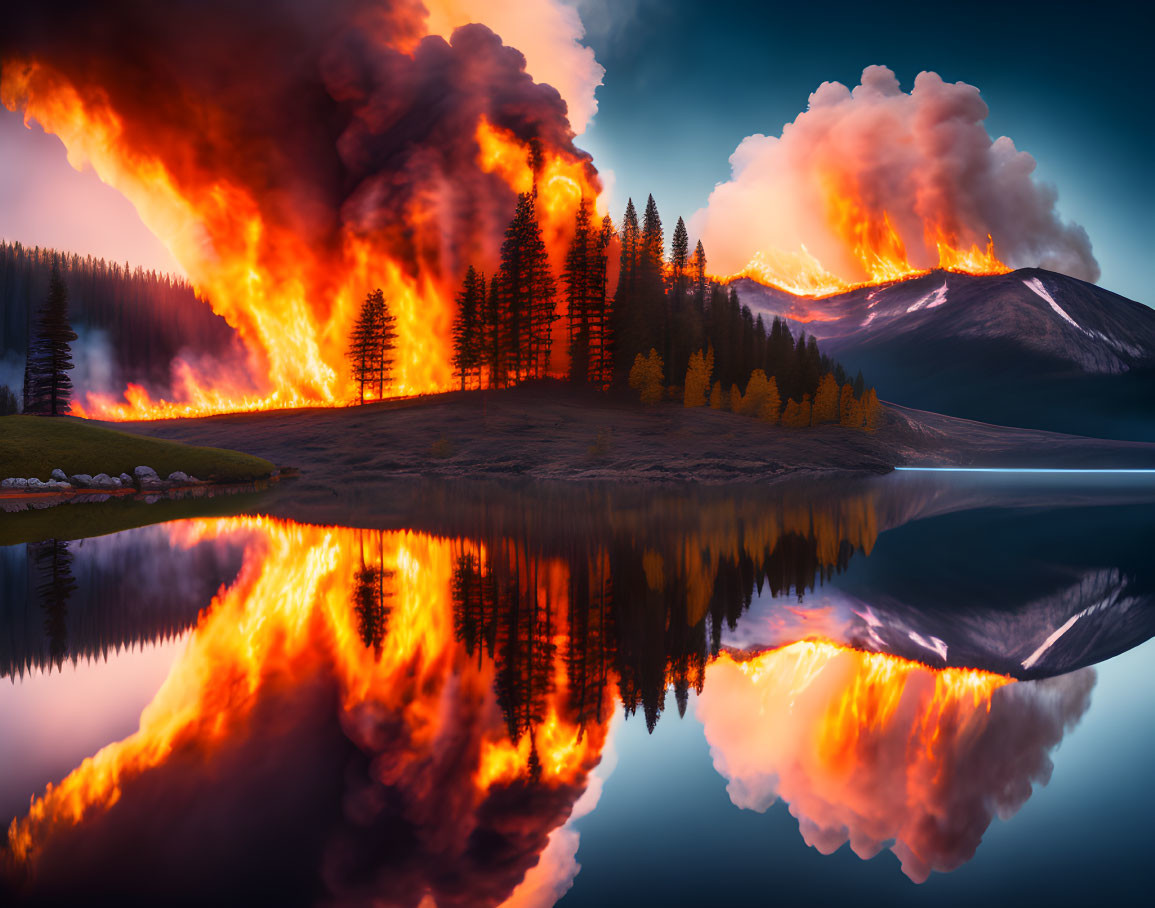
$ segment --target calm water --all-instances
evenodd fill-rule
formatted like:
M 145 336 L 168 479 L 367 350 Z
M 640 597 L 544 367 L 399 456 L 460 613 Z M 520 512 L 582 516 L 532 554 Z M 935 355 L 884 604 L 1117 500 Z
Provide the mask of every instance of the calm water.
M 400 529 L 348 529 L 242 515 L 181 520 L 99 537 L 0 547 L 0 807 L 11 824 L 0 854 L 0 902 L 66 904 L 614 905 L 623 904 L 1146 904 L 1153 878 L 1149 844 L 1155 729 L 1155 476 L 1035 476 L 895 474 L 877 479 L 741 492 L 428 486 Z

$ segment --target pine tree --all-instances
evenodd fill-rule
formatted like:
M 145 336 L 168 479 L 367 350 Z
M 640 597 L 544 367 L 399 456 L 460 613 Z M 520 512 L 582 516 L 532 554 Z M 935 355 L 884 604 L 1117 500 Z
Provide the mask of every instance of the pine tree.
M 570 381 L 585 384 L 590 374 L 591 332 L 591 316 L 593 309 L 593 295 L 596 291 L 594 276 L 596 261 L 595 237 L 591 230 L 588 201 L 582 198 L 576 215 L 574 235 L 567 252 L 563 277 L 566 288 L 567 302 L 567 317 L 570 363 Z
M 655 201 L 651 194 L 648 198 L 643 220 L 641 246 L 637 270 L 637 296 L 641 319 L 641 333 L 642 349 L 650 348 L 664 350 L 669 357 L 669 321 L 666 309 L 666 299 L 664 277 L 664 237 L 662 224 Z
M 672 236 L 671 245 L 671 271 L 672 291 L 675 299 L 680 299 L 685 292 L 688 275 L 689 259 L 688 234 L 682 217 L 679 217 Z
M 692 266 L 695 289 L 699 303 L 704 309 L 708 301 L 710 288 L 707 270 L 707 261 L 703 244 L 699 238 L 693 255 Z
M 507 381 L 508 367 L 506 319 L 506 308 L 503 293 L 503 285 L 499 275 L 495 274 L 491 280 L 489 291 L 482 304 L 482 332 L 483 348 L 482 363 L 485 367 L 488 375 L 488 387 L 505 387 Z
M 381 349 L 380 312 L 378 305 L 379 290 L 368 294 L 362 304 L 351 330 L 347 355 L 350 362 L 354 381 L 359 385 L 359 404 L 364 405 L 366 385 L 371 385 L 378 374 L 378 357 Z
M 482 356 L 482 322 L 486 279 L 470 266 L 466 274 L 461 291 L 457 298 L 457 312 L 453 326 L 453 364 L 459 378 L 461 390 L 465 390 L 467 383 L 474 384 L 476 375 L 476 385 L 480 388 L 480 371 Z
M 536 213 L 536 202 L 534 193 L 522 193 L 519 197 L 514 217 L 506 231 L 506 238 L 502 246 L 500 277 L 502 301 L 502 324 L 507 364 L 515 381 L 544 375 L 548 367 L 555 310 L 556 290 Z
M 601 227 L 594 237 L 590 274 L 590 373 L 592 381 L 603 387 L 612 380 L 613 362 L 612 315 L 609 304 L 607 281 L 609 247 L 614 236 L 614 228 L 610 216 L 605 215 Z
M 377 383 L 377 399 L 384 399 L 386 384 L 391 381 L 397 335 L 395 318 L 392 314 L 380 288 L 373 292 L 373 310 L 376 347 L 374 354 L 374 367 Z
M 71 356 L 71 342 L 77 340 L 77 335 L 71 329 L 68 312 L 68 289 L 61 275 L 59 263 L 54 261 L 47 296 L 38 315 L 34 338 L 28 352 L 27 367 L 25 412 L 51 416 L 66 415 L 70 409 L 72 385 L 68 372 L 75 368 Z
M 630 369 L 636 354 L 641 352 L 641 314 L 638 309 L 637 290 L 637 274 L 641 241 L 639 224 L 632 198 L 627 203 L 620 232 L 620 261 L 619 274 L 613 309 L 613 324 L 615 371 L 620 378 L 624 378 Z
M 861 400 L 865 389 L 865 382 L 861 370 L 859 370 L 854 381 L 853 386 L 854 395 L 856 400 Z

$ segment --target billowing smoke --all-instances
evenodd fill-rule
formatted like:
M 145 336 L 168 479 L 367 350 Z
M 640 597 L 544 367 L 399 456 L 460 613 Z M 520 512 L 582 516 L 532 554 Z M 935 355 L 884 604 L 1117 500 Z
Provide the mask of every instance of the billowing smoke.
M 515 47 L 525 55 L 528 73 L 537 81 L 555 87 L 567 103 L 570 123 L 576 133 L 582 133 L 597 110 L 596 91 L 604 75 L 604 69 L 596 60 L 592 49 L 581 44 L 585 29 L 577 9 L 555 0 L 433 0 L 424 0 L 429 12 L 429 32 L 448 38 L 456 27 L 472 22 L 482 23 L 499 35 L 507 45 Z
M 164 4 L 125 0 L 100 5 L 51 0 L 13 10 L 0 39 L 0 98 L 61 137 L 75 165 L 90 162 L 100 177 L 126 194 L 215 308 L 238 330 L 253 356 L 249 368 L 285 399 L 339 401 L 348 387 L 343 359 L 345 332 L 361 297 L 382 285 L 396 312 L 401 341 L 394 373 L 401 391 L 429 390 L 448 380 L 447 342 L 452 294 L 468 263 L 492 267 L 516 194 L 506 175 L 482 167 L 477 132 L 484 122 L 517 141 L 572 162 L 595 195 L 598 180 L 587 155 L 575 148 L 565 100 L 553 86 L 534 82 L 520 53 L 483 24 L 463 25 L 445 39 L 427 32 L 476 17 L 513 28 L 515 18 L 505 4 L 431 3 L 432 14 L 414 0 L 256 0 L 239 5 L 227 0 L 180 0 Z M 534 66 L 552 77 L 563 71 L 581 123 L 590 116 L 600 69 L 578 42 L 581 28 L 572 10 L 546 0 L 529 6 Z
M 731 157 L 732 178 L 718 185 L 692 222 L 721 274 L 739 271 L 758 254 L 812 257 L 836 277 L 849 282 L 869 279 L 874 256 L 892 257 L 903 246 L 911 267 L 926 269 L 940 264 L 939 242 L 961 249 L 986 249 L 990 237 L 996 255 L 1010 267 L 1040 266 L 1094 282 L 1100 273 L 1084 228 L 1063 221 L 1056 210 L 1057 190 L 1034 179 L 1035 160 L 1006 137 L 991 140 L 983 123 L 989 110 L 976 87 L 960 82 L 949 85 L 933 72 L 920 72 L 910 93 L 903 93 L 893 71 L 883 66 L 869 66 L 853 91 L 838 82 L 824 82 L 810 96 L 808 108 L 783 128 L 780 138 L 755 133 L 742 141 Z

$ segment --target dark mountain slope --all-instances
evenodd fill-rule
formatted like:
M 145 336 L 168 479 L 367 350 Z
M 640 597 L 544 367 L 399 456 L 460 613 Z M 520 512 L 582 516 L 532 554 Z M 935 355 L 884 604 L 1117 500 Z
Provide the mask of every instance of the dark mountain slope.
M 737 283 L 740 298 L 754 310 L 791 319 L 792 327 L 815 334 L 826 349 L 852 371 L 861 369 L 883 398 L 910 406 L 993 423 L 1105 437 L 1155 441 L 1155 310 L 1082 281 L 1039 269 L 1022 269 L 1005 275 L 981 276 L 936 272 L 906 281 L 855 290 L 822 300 L 801 299 L 744 279 Z

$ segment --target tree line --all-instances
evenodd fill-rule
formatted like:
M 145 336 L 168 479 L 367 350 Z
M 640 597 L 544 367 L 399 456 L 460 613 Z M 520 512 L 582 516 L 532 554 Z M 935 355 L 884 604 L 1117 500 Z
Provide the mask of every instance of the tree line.
M 115 380 L 121 383 L 130 382 L 165 388 L 171 380 L 170 365 L 180 353 L 219 355 L 239 343 L 235 331 L 200 298 L 186 279 L 130 265 L 14 243 L 0 243 L 0 358 L 24 359 L 35 332 L 38 311 L 47 295 L 54 265 L 68 288 L 71 322 L 82 338 L 97 330 L 106 336 Z
M 453 332 L 453 364 L 459 388 L 503 387 L 547 375 L 554 323 L 564 311 L 570 382 L 604 388 L 632 386 L 646 403 L 681 396 L 687 405 L 732 409 L 791 427 L 829 422 L 869 429 L 876 425 L 882 409 L 860 373 L 853 380 L 802 331 L 795 338 L 787 322 L 775 316 L 770 325 L 739 301 L 737 290 L 710 280 L 702 241 L 691 250 L 683 218 L 676 222 L 667 259 L 662 221 L 653 197 L 648 198 L 641 221 L 631 198 L 618 229 L 607 215 L 596 224 L 586 199 L 579 206 L 560 282 L 552 275 L 538 217 L 536 189 L 520 195 L 502 245 L 498 271 L 489 277 L 471 265 L 458 295 Z M 610 291 L 610 252 L 617 245 L 617 287 Z
M 72 392 L 71 372 L 74 368 L 71 345 L 77 338 L 69 318 L 69 292 L 58 263 L 54 263 L 50 273 L 47 293 L 36 314 L 25 355 L 22 389 L 20 397 L 8 386 L 0 386 L 0 416 L 11 415 L 21 410 L 25 413 L 49 416 L 62 416 L 70 413 Z

